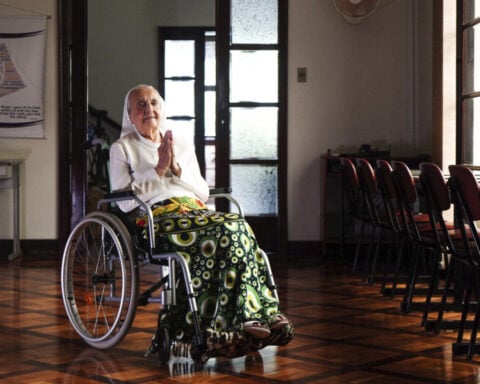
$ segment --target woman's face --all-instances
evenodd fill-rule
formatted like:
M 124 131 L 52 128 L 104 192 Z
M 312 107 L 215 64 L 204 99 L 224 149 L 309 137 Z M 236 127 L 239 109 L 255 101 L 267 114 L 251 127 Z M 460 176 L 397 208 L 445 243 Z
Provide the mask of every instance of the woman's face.
M 153 132 L 158 130 L 161 116 L 160 104 L 160 96 L 156 90 L 152 87 L 141 87 L 131 92 L 129 97 L 130 103 L 129 102 L 130 109 L 129 114 L 131 122 L 134 124 L 141 135 L 149 135 Z

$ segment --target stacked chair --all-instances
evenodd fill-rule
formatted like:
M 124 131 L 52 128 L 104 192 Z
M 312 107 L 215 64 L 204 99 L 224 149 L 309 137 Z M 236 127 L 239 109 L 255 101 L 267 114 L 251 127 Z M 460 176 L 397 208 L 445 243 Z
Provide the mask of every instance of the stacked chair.
M 462 253 L 461 232 L 447 216 L 452 207 L 450 192 L 443 171 L 434 163 L 427 162 L 420 164 L 419 186 L 424 197 L 430 220 L 433 231 L 438 264 L 443 265 L 446 272 L 446 277 L 436 320 L 428 321 L 432 298 L 435 290 L 439 288 L 439 284 L 440 280 L 439 275 L 440 268 L 433 268 L 422 319 L 422 324 L 427 331 L 432 329 L 437 333 L 442 329 L 453 329 L 457 328 L 456 322 L 444 322 L 443 317 L 444 313 L 447 308 L 447 298 L 452 292 L 453 302 L 450 308 L 458 310 L 461 300 L 458 294 L 458 290 L 451 286 L 452 278 L 453 274 L 458 274 L 462 267 L 462 263 L 458 262 L 464 260 Z
M 456 281 L 460 281 L 463 295 L 463 307 L 460 324 L 457 337 L 457 341 L 453 346 L 453 355 L 462 355 L 466 354 L 468 359 L 480 351 L 476 342 L 478 329 L 480 322 L 480 307 L 479 303 L 480 293 L 480 236 L 475 222 L 480 220 L 480 195 L 479 186 L 475 177 L 471 169 L 466 166 L 460 165 L 449 165 L 450 178 L 448 182 L 455 210 L 455 219 L 458 223 L 462 241 L 462 253 L 455 259 L 462 262 L 466 268 L 466 272 L 461 280 L 457 275 Z M 468 314 L 472 308 L 475 308 L 473 323 L 467 324 L 467 318 Z M 471 327 L 470 337 L 469 341 L 465 341 L 465 331 Z M 472 302 L 472 295 L 474 295 L 476 302 Z
M 395 296 L 403 256 L 406 242 L 405 229 L 403 225 L 403 220 L 401 220 L 401 212 L 399 209 L 399 202 L 397 190 L 393 175 L 393 169 L 388 161 L 380 159 L 376 161 L 376 171 L 378 187 L 383 199 L 383 204 L 385 208 L 385 212 L 389 226 L 394 235 L 393 246 L 389 247 L 389 253 L 385 267 L 385 271 L 381 289 L 383 294 L 392 298 Z M 389 272 L 393 273 L 390 290 L 386 287 L 389 279 Z
M 347 214 L 353 218 L 354 233 L 356 234 L 356 243 L 354 260 L 352 270 L 353 273 L 355 273 L 363 244 L 365 232 L 370 231 L 369 224 L 369 213 L 360 189 L 360 183 L 355 165 L 351 159 L 344 157 L 340 158 L 340 165 L 342 184 L 342 194 L 345 200 L 342 203 L 342 224 L 346 221 Z M 342 247 L 344 240 L 344 233 L 342 233 Z
M 366 160 L 362 158 L 356 158 L 356 164 L 359 180 L 360 191 L 368 213 L 368 221 L 372 231 L 371 242 L 370 240 L 365 266 L 365 271 L 369 284 L 373 284 L 376 278 L 376 271 L 378 258 L 382 249 L 382 245 L 389 245 L 391 244 L 394 233 L 389 217 L 388 210 L 384 203 L 385 203 L 379 190 L 375 172 L 371 164 Z
M 420 276 L 431 280 L 433 275 L 432 271 L 438 268 L 437 258 L 438 256 L 434 241 L 435 231 L 430 222 L 426 222 L 421 219 L 416 219 L 416 205 L 419 199 L 415 180 L 409 167 L 403 161 L 392 161 L 392 165 L 401 214 L 400 215 L 404 231 L 411 246 L 412 250 L 408 269 L 409 273 L 402 305 L 403 312 L 410 312 L 415 294 L 415 287 Z

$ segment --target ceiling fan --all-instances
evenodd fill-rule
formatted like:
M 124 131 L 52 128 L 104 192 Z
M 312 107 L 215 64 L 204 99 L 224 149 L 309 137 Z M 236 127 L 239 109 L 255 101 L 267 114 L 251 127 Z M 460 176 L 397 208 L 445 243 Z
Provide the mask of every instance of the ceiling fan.
M 375 11 L 381 2 L 381 0 L 332 0 L 336 9 L 343 17 L 347 22 L 353 24 L 357 24 L 375 12 Z

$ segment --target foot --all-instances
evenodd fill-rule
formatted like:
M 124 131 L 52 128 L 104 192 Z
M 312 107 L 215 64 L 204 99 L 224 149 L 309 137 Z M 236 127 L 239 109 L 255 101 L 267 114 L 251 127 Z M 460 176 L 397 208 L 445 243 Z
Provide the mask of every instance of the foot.
M 289 324 L 289 320 L 288 319 L 285 315 L 281 314 L 277 314 L 273 322 L 270 327 L 272 329 L 280 329 L 285 327 Z
M 243 324 L 243 331 L 258 339 L 262 339 L 266 338 L 271 335 L 270 334 L 270 330 L 268 326 L 264 323 L 257 321 L 253 320 L 255 321 L 248 321 L 244 323 Z

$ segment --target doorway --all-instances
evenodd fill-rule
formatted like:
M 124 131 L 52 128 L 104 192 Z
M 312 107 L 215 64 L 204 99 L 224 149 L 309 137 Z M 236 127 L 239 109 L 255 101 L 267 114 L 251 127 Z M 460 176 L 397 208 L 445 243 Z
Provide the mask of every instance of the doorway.
M 59 242 L 62 247 L 71 229 L 84 215 L 86 206 L 86 183 L 87 177 L 86 154 L 77 144 L 85 141 L 88 118 L 88 70 L 87 38 L 88 34 L 88 0 L 65 0 L 60 2 L 61 28 L 61 92 L 61 120 L 64 128 L 60 137 L 60 191 L 61 201 L 59 205 Z M 240 104 L 232 105 L 229 99 L 226 79 L 229 75 L 222 69 L 217 75 L 218 82 L 217 89 L 221 91 L 217 98 L 216 151 L 216 169 L 215 178 L 217 186 L 231 185 L 231 176 L 252 166 L 268 164 L 270 174 L 272 162 L 275 168 L 274 184 L 277 189 L 274 214 L 256 214 L 252 211 L 247 217 L 257 235 L 260 244 L 269 251 L 282 254 L 286 248 L 286 130 L 286 26 L 287 0 L 278 0 L 279 45 L 278 62 L 278 99 L 273 107 L 277 110 L 278 131 L 276 140 L 277 144 L 277 154 L 275 159 L 264 159 L 253 156 L 243 159 L 231 157 L 230 138 L 231 134 L 229 130 L 234 118 L 244 112 L 258 111 L 271 105 L 256 105 L 240 100 Z M 217 39 L 224 48 L 231 27 L 229 8 L 241 3 L 226 1 L 216 1 L 217 33 Z M 217 49 L 217 68 L 224 68 L 230 59 L 228 51 Z M 239 47 L 238 53 L 254 48 L 258 50 L 260 46 L 247 46 Z M 157 71 L 157 81 L 153 84 L 160 88 L 163 80 Z M 222 126 L 218 124 L 223 121 Z

